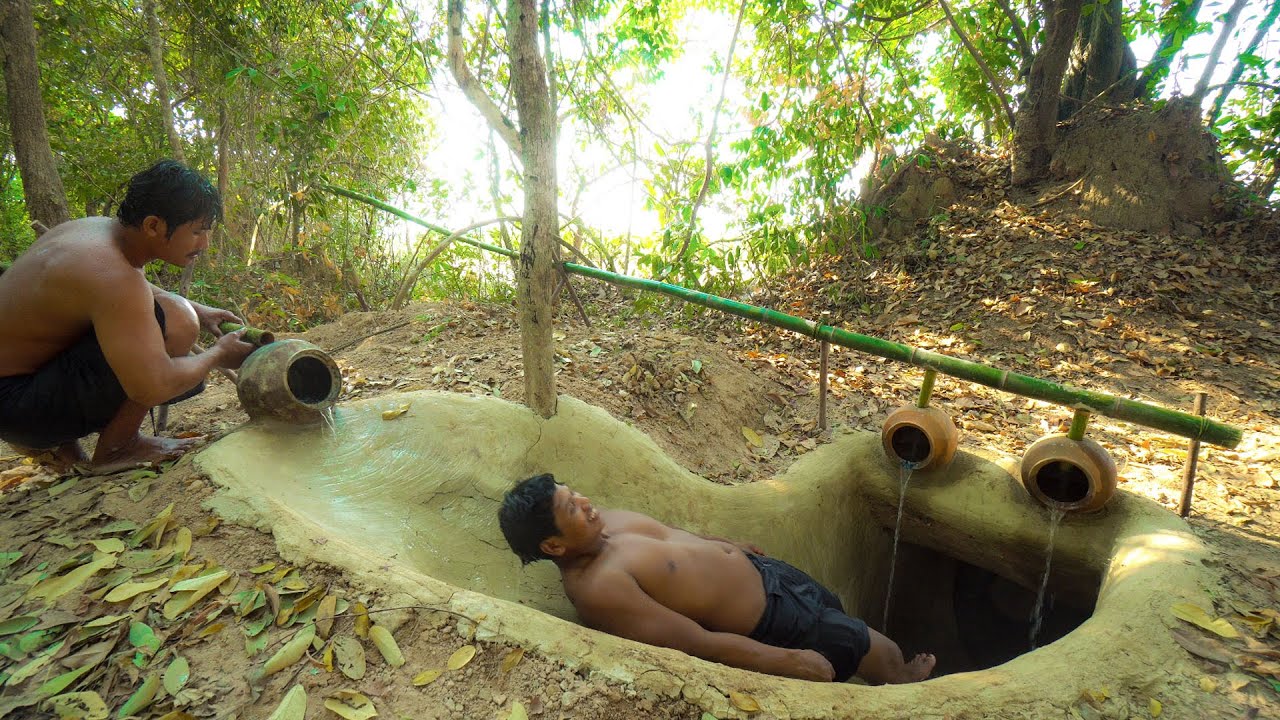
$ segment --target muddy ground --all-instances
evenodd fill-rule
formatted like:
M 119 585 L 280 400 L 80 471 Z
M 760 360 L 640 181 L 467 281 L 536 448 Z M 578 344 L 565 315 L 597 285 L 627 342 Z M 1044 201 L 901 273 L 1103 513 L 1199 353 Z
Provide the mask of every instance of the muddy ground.
M 1209 394 L 1208 415 L 1244 429 L 1237 449 L 1202 447 L 1190 527 L 1210 547 L 1220 579 L 1207 612 L 1220 635 L 1187 624 L 1187 653 L 1203 675 L 1155 698 L 1138 688 L 1081 688 L 1080 700 L 1056 717 L 1280 717 L 1280 381 L 1280 268 L 1276 227 L 1250 218 L 1202 226 L 1178 236 L 1108 231 L 1008 196 L 977 161 L 960 175 L 961 201 L 917 229 L 915 239 L 879 258 L 827 257 L 741 299 L 833 325 L 1080 387 L 1186 410 L 1200 390 Z M 359 586 L 326 567 L 289 568 L 267 534 L 221 523 L 200 505 L 214 490 L 186 458 L 169 467 L 98 477 L 54 476 L 0 448 L 0 671 L 12 677 L 0 691 L 0 709 L 20 717 L 95 716 L 97 697 L 115 718 L 125 703 L 137 717 L 266 718 L 291 686 L 302 685 L 310 697 L 308 717 L 366 717 L 363 702 L 391 718 L 639 718 L 703 718 L 702 711 L 678 700 L 655 698 L 566 669 L 554 661 L 469 637 L 465 621 Z M 671 305 L 637 314 L 632 295 L 574 280 L 591 326 L 566 302 L 555 335 L 559 391 L 601 407 L 647 433 L 679 463 L 717 483 L 744 483 L 770 477 L 830 437 L 817 423 L 819 346 L 809 339 L 753 323 Z M 523 393 L 515 309 L 452 301 L 415 305 L 402 312 L 351 313 L 301 336 L 332 353 L 344 371 L 343 400 L 414 389 L 491 394 L 519 402 Z M 940 376 L 933 403 L 956 414 L 964 451 L 1015 458 L 1036 438 L 1065 430 L 1071 411 Z M 829 426 L 877 429 L 889 411 L 915 397 L 920 370 L 840 348 L 831 348 Z M 1175 511 L 1181 491 L 1187 440 L 1098 417 L 1088 433 L 1114 454 L 1123 491 L 1146 495 Z M 220 435 L 245 422 L 230 381 L 215 375 L 206 393 L 173 409 L 170 432 Z M 255 674 L 295 634 L 298 618 L 332 618 L 331 637 L 349 637 L 335 654 L 326 643 L 264 680 Z M 393 668 L 370 639 L 356 640 L 361 608 L 392 634 L 406 662 Z M 217 568 L 227 573 L 200 598 L 183 580 Z M 1020 709 L 992 707 L 986 717 L 1024 717 Z M 62 696 L 55 704 L 24 704 L 40 694 Z M 119 584 L 153 582 L 129 598 Z M 171 518 L 150 523 L 172 503 Z

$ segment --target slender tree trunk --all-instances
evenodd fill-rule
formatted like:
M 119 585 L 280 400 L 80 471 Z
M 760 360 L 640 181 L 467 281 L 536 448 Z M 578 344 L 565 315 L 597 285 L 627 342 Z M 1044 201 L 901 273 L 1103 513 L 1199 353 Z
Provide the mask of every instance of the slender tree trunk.
M 36 38 L 31 0 L 6 0 L 0 7 L 0 43 L 3 59 L 10 127 L 15 155 L 22 179 L 28 213 L 31 218 L 51 228 L 70 219 L 65 192 L 49 142 L 39 81 Z
M 556 119 L 550 100 L 545 66 L 537 44 L 538 14 L 535 0 L 508 0 L 508 40 L 513 89 L 519 117 L 525 203 L 521 237 L 520 263 L 517 277 L 525 377 L 526 403 L 546 419 L 555 414 L 557 401 L 554 372 L 552 333 L 553 324 L 552 299 L 556 278 L 558 223 L 555 129 Z
M 1171 4 L 1166 14 L 1173 13 L 1179 18 L 1169 26 L 1150 62 L 1134 85 L 1134 99 L 1149 98 L 1169 68 L 1173 58 L 1182 47 L 1188 34 L 1188 30 L 1194 22 L 1201 7 L 1202 0 L 1186 0 Z M 1161 24 L 1166 25 L 1162 17 Z
M 186 160 L 179 135 L 175 126 L 171 102 L 171 96 L 167 73 L 164 62 L 165 49 L 161 26 L 157 14 L 154 0 L 144 0 L 143 5 L 149 32 L 148 42 L 151 62 L 156 88 L 157 101 L 160 107 L 162 123 L 168 138 L 171 152 L 174 159 L 185 164 Z
M 1056 141 L 1056 124 L 1060 90 L 1067 63 L 1077 30 L 1083 0 L 1040 0 L 1044 13 L 1044 39 L 1031 66 L 1026 92 L 1016 114 L 1011 162 L 1012 182 L 1016 185 L 1026 185 L 1041 179 L 1047 170 Z
M 1235 26 L 1244 7 L 1248 0 L 1236 0 L 1223 16 L 1224 25 L 1211 51 L 1201 76 L 1191 97 L 1198 101 L 1202 100 L 1206 94 L 1214 71 L 1219 63 L 1225 45 Z
M 1252 39 L 1236 63 L 1227 81 L 1216 98 L 1208 119 L 1208 125 L 1213 126 L 1216 122 L 1228 96 L 1236 83 L 1240 80 L 1245 68 L 1244 56 L 1254 54 L 1280 14 L 1280 0 L 1271 0 L 1270 8 L 1258 26 Z

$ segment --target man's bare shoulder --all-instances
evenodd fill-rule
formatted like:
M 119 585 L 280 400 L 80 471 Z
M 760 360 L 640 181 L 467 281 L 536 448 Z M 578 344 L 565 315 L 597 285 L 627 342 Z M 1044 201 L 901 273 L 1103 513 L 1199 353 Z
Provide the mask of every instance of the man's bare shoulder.
M 604 605 L 613 605 L 618 595 L 626 595 L 629 591 L 639 589 L 634 577 L 629 570 L 625 561 L 614 552 L 606 557 L 598 557 L 587 567 L 571 573 L 564 574 L 563 578 L 566 594 L 580 612 Z

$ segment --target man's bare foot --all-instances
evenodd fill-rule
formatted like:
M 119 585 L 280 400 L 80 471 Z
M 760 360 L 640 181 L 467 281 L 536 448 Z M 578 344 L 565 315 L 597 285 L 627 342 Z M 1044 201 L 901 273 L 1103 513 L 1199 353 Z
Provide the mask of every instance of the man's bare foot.
M 905 663 L 905 679 L 901 682 L 915 682 L 924 680 L 928 678 L 936 664 L 936 658 L 933 654 L 923 653 L 919 653 L 911 660 Z
M 37 462 L 53 470 L 59 474 L 65 474 L 70 472 L 76 464 L 84 462 L 87 458 L 77 440 L 53 448 L 39 449 L 10 444 L 17 452 L 30 457 Z
M 136 467 L 148 462 L 161 462 L 177 458 L 198 444 L 202 438 L 178 439 L 136 435 L 130 442 L 119 448 L 97 447 L 90 468 L 94 473 L 107 474 Z

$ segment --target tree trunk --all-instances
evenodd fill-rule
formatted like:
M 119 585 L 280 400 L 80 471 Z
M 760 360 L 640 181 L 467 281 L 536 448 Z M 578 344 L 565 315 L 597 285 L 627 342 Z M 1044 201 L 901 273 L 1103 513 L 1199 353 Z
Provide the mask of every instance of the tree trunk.
M 9 119 L 14 151 L 22 179 L 28 213 L 31 218 L 51 228 L 70 219 L 65 192 L 49 142 L 39 82 L 36 36 L 32 11 L 31 0 L 6 0 L 0 11 L 0 47 L 3 57 Z
M 1271 0 L 1270 8 L 1259 24 L 1251 41 L 1240 56 L 1226 82 L 1216 98 L 1208 119 L 1207 124 L 1211 127 L 1215 124 L 1230 93 L 1243 74 L 1246 64 L 1243 56 L 1255 54 L 1263 39 L 1275 22 L 1280 14 L 1280 0 Z
M 1183 0 L 1170 5 L 1166 15 L 1172 14 L 1178 18 L 1175 22 L 1167 23 L 1161 17 L 1161 25 L 1168 28 L 1151 60 L 1134 86 L 1134 99 L 1149 98 L 1171 64 L 1173 58 L 1182 47 L 1199 12 L 1203 0 Z
M 1206 65 L 1191 97 L 1198 102 L 1205 97 L 1214 71 L 1219 62 L 1226 43 L 1232 33 L 1247 0 L 1235 0 L 1232 5 L 1223 16 L 1224 25 L 1206 61 Z
M 1084 105 L 1104 94 L 1110 99 L 1121 102 L 1132 98 L 1136 60 L 1123 32 L 1124 7 L 1122 0 L 1109 0 L 1105 5 L 1097 4 L 1093 12 L 1081 19 L 1059 110 L 1059 120 L 1069 118 Z
M 171 101 L 171 96 L 167 73 L 164 63 L 164 42 L 154 0 L 144 0 L 143 5 L 149 32 L 148 42 L 151 62 L 156 88 L 157 101 L 160 107 L 162 123 L 168 138 L 173 158 L 179 162 L 186 163 L 181 141 L 174 123 Z
M 1047 170 L 1056 140 L 1056 123 L 1061 85 L 1078 26 L 1083 0 L 1040 0 L 1044 13 L 1044 39 L 1033 61 L 1029 74 L 1027 87 L 1015 119 L 1011 166 L 1012 182 L 1016 185 L 1027 185 L 1039 180 Z
M 546 70 L 537 42 L 538 14 L 535 0 L 508 0 L 508 39 L 513 89 L 520 122 L 520 144 L 524 177 L 524 219 L 521 230 L 521 249 L 517 280 L 525 377 L 525 403 L 546 419 L 555 414 L 557 399 L 554 374 L 552 297 L 556 278 L 558 219 L 555 153 L 555 116 L 550 102 Z

